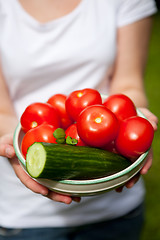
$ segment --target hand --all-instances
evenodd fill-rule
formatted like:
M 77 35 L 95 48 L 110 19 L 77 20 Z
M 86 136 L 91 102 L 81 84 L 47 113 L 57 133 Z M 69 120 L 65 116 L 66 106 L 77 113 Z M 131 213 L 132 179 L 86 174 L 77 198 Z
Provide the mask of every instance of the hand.
M 146 108 L 139 108 L 140 112 L 141 111 L 151 124 L 153 127 L 155 132 L 157 130 L 158 120 L 157 116 L 156 116 Z
M 8 158 L 17 176 L 24 185 L 31 190 L 36 193 L 41 194 L 44 196 L 48 197 L 50 199 L 58 202 L 62 202 L 68 204 L 69 204 L 73 201 L 72 200 L 77 202 L 81 201 L 79 197 L 73 197 L 60 194 L 49 190 L 49 189 L 35 181 L 26 173 L 25 172 L 20 165 L 16 156 L 15 153 L 13 145 L 13 136 L 12 134 L 8 134 L 3 136 L 0 139 L 0 156 L 3 156 Z
M 128 188 L 134 187 L 133 186 L 139 179 L 141 175 L 145 175 L 151 167 L 152 166 L 153 154 L 152 148 L 151 148 L 147 157 L 145 165 L 144 165 L 138 174 L 137 174 L 131 179 L 123 186 L 116 189 L 117 192 L 122 192 L 124 186 L 126 186 Z M 154 129 L 155 132 L 157 129 L 158 122 L 158 118 L 146 108 L 140 108 L 140 110 L 146 117 L 152 125 Z

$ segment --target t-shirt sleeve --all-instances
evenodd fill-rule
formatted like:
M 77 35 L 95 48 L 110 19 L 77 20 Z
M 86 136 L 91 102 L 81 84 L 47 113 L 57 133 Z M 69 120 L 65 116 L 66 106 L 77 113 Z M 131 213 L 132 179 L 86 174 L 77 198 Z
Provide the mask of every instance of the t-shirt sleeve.
M 118 14 L 117 23 L 118 27 L 121 27 L 129 24 L 144 18 L 152 15 L 157 12 L 157 8 L 156 5 L 155 0 L 120 0 L 120 4 L 118 10 Z

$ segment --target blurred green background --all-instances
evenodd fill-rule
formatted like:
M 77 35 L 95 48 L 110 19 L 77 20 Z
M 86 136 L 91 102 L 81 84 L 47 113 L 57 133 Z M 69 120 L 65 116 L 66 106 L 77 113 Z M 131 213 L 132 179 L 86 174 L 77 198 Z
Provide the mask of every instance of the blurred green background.
M 149 171 L 147 175 L 144 176 L 146 187 L 146 220 L 142 235 L 141 240 L 160 240 L 160 128 L 156 133 L 153 141 L 153 145 L 154 159 L 152 167 Z M 145 78 L 145 84 L 147 95 L 149 102 L 149 109 L 158 117 L 160 122 L 160 11 L 154 16 L 153 23 L 153 27 L 149 55 L 148 61 Z

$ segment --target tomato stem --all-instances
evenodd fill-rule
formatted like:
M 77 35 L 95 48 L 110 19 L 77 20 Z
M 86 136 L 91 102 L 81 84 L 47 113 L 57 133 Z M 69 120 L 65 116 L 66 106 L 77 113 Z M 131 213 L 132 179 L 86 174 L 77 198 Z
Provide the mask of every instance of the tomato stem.
M 32 128 L 34 128 L 38 126 L 38 123 L 35 121 L 33 121 L 32 124 Z
M 96 118 L 95 119 L 96 124 L 97 123 L 101 123 L 102 122 L 102 118 L 98 117 Z

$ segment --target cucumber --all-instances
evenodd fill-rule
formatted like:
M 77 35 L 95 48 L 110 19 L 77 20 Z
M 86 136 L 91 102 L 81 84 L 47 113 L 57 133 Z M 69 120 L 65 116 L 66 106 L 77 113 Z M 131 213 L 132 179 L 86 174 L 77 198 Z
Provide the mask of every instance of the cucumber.
M 73 179 L 80 180 L 93 179 L 106 176 L 120 171 L 128 167 L 131 163 L 129 160 L 119 155 L 102 149 L 83 146 L 75 146 L 62 144 L 46 143 L 41 143 L 37 142 L 29 147 L 26 158 L 26 167 L 27 171 L 31 177 L 36 178 L 43 178 L 53 180 L 58 180 Z

